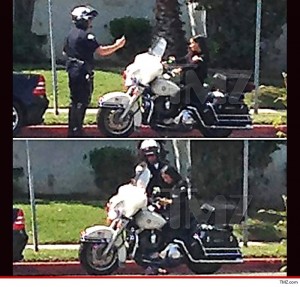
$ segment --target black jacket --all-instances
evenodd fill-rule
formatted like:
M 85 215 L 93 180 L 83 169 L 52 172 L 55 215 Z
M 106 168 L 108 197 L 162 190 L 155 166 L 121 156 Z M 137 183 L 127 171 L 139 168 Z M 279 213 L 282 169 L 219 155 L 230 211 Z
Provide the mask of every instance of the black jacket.
M 158 187 L 163 190 L 164 189 L 169 189 L 170 187 L 169 185 L 164 182 L 160 174 L 161 169 L 165 166 L 166 163 L 161 161 L 158 161 L 157 166 L 156 168 L 156 165 L 152 165 L 148 163 L 148 167 L 150 171 L 152 176 L 147 187 L 147 193 L 148 197 L 152 197 L 153 187 Z
M 186 76 L 189 71 L 194 71 L 200 81 L 201 81 L 202 85 L 207 77 L 208 69 L 207 64 L 207 60 L 205 55 L 194 52 L 189 52 L 188 54 L 183 57 L 176 60 L 177 65 L 178 64 L 182 64 L 182 68 L 183 72 L 181 76 L 181 84 L 185 85 L 190 84 L 187 79 L 191 77 Z M 202 62 L 201 60 L 197 61 L 196 62 L 192 60 L 193 56 L 198 56 L 202 58 Z

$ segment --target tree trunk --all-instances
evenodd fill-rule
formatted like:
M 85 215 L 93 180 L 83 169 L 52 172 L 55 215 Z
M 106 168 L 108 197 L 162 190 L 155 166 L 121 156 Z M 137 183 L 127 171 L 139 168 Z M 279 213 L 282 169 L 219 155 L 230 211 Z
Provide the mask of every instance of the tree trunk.
M 174 55 L 181 57 L 187 53 L 187 48 L 186 44 L 185 33 L 183 30 L 183 24 L 180 18 L 181 11 L 180 10 L 180 5 L 177 0 L 156 0 L 156 10 L 155 14 L 156 18 L 156 24 L 154 30 L 154 36 L 164 37 L 167 41 L 168 44 L 167 49 L 165 56 Z
M 35 0 L 18 0 L 14 2 L 15 4 L 15 24 L 24 28 L 24 30 L 30 32 L 31 30 L 33 16 Z
M 191 159 L 190 140 L 174 140 L 176 139 L 172 140 L 172 141 L 175 157 L 176 166 L 179 173 L 185 178 L 190 177 L 191 161 Z

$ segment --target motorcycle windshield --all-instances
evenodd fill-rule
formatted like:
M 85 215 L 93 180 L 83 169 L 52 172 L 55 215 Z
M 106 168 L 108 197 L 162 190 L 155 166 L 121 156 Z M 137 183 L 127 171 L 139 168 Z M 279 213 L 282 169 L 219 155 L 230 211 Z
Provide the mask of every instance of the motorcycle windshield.
M 164 55 L 167 45 L 167 41 L 162 37 L 160 37 L 156 40 L 155 40 L 151 47 L 150 49 L 149 47 L 149 54 L 154 56 L 162 58 L 163 54 Z

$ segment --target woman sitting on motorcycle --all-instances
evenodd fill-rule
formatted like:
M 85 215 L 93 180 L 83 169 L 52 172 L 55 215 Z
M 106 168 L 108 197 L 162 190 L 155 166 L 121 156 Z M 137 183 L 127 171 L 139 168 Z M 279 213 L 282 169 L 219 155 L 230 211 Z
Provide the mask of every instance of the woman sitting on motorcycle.
M 190 226 L 192 226 L 192 222 L 194 219 L 190 211 L 189 202 L 189 188 L 187 183 L 177 171 L 174 167 L 167 165 L 161 170 L 161 175 L 163 179 L 171 188 L 167 192 L 163 190 L 164 194 L 169 193 L 169 197 L 166 197 L 159 200 L 161 205 L 169 204 L 169 217 L 168 224 L 164 228 L 170 238 L 179 237 L 183 237 L 188 234 L 189 234 Z
M 204 82 L 207 77 L 208 69 L 207 65 L 209 60 L 208 50 L 205 43 L 205 39 L 202 37 L 197 36 L 190 38 L 189 42 L 188 53 L 184 57 L 176 59 L 173 55 L 168 58 L 168 62 L 180 66 L 172 70 L 172 74 L 180 74 L 180 83 L 182 86 L 180 92 L 174 96 L 170 98 L 171 104 L 171 110 L 177 112 L 180 106 L 192 104 L 197 106 L 202 104 L 206 101 L 207 97 L 207 92 L 203 87 Z M 170 118 L 163 121 L 164 124 L 173 124 L 174 119 Z
M 174 237 L 182 238 L 186 232 L 188 227 L 190 224 L 188 219 L 189 215 L 188 192 L 188 185 L 187 183 L 176 170 L 175 168 L 169 165 L 165 165 L 160 172 L 161 177 L 164 182 L 170 188 L 160 188 L 160 190 L 153 193 L 151 198 L 149 198 L 149 202 L 157 207 L 156 211 L 162 215 L 167 218 L 167 224 L 163 227 L 162 232 L 165 238 L 165 242 L 171 242 Z M 154 262 L 149 264 L 145 271 L 145 275 L 150 275 L 165 274 L 169 272 L 162 268 L 158 268 L 157 264 Z
M 183 66 L 179 68 L 173 70 L 173 72 L 181 74 L 181 82 L 183 85 L 198 84 L 200 82 L 196 81 L 195 74 L 198 80 L 200 81 L 202 85 L 207 77 L 207 71 L 208 69 L 207 64 L 209 60 L 209 55 L 204 38 L 198 35 L 193 37 L 189 39 L 188 53 L 184 57 L 176 59 L 173 55 L 168 59 L 177 64 L 183 64 Z M 192 71 L 194 73 L 188 73 Z

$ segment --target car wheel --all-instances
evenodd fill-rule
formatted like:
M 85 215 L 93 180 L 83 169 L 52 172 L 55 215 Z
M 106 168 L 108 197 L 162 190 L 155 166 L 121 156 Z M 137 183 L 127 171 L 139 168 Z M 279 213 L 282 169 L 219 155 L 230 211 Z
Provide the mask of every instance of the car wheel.
M 19 104 L 15 102 L 13 104 L 13 136 L 16 136 L 19 132 L 22 126 L 23 126 L 24 118 L 23 113 Z

